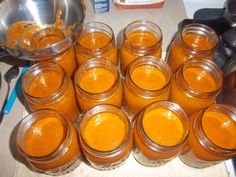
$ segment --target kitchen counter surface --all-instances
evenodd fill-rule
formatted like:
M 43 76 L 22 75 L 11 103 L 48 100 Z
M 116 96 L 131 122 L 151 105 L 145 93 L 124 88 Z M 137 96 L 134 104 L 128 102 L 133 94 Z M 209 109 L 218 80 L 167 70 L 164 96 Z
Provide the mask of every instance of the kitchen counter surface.
M 113 3 L 111 3 L 111 8 L 109 13 L 98 14 L 94 14 L 92 8 L 90 1 L 86 0 L 86 9 L 87 7 L 85 22 L 93 22 L 91 21 L 103 22 L 111 26 L 114 31 L 118 45 L 120 44 L 122 33 L 122 31 L 126 25 L 135 20 L 143 19 L 151 21 L 157 24 L 163 30 L 163 50 L 165 52 L 172 38 L 178 29 L 178 23 L 182 20 L 187 17 L 182 0 L 166 0 L 164 8 L 160 9 L 125 10 L 120 10 L 114 7 Z M 191 168 L 185 165 L 177 158 L 163 166 L 155 168 L 148 168 L 141 165 L 135 161 L 132 155 L 130 156 L 124 165 L 114 170 L 108 171 L 98 171 L 90 167 L 83 162 L 81 165 L 72 172 L 63 176 L 74 177 L 72 176 L 87 177 L 93 176 L 100 177 L 104 176 L 109 177 L 121 176 L 124 177 L 155 177 L 159 176 L 163 177 L 167 176 L 170 177 L 185 176 L 192 177 L 196 176 L 207 177 L 211 176 L 218 177 L 227 177 L 228 175 L 224 162 L 212 167 L 204 169 L 197 169 Z M 0 157 L 1 161 L 0 170 L 0 177 L 9 177 L 13 176 L 18 177 L 28 177 L 47 176 L 45 175 L 36 173 L 30 170 L 22 163 L 22 159 L 17 153 L 15 145 L 15 135 L 18 122 L 27 114 L 25 110 L 20 97 L 16 101 L 13 108 L 10 113 L 10 114 L 5 117 L 0 127 Z M 13 64 L 18 64 L 22 67 L 25 63 L 8 57 L 0 60 L 0 70 L 2 74 Z M 0 105 L 1 107 L 6 91 L 6 85 L 3 80 L 2 87 L 0 91 Z M 11 86 L 13 86 L 18 81 L 14 81 Z

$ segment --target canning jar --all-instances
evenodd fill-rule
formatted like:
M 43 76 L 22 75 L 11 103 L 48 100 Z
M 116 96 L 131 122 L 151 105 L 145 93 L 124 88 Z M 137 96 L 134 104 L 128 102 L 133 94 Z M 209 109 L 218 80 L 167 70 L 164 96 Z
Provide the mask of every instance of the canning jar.
M 88 161 L 94 168 L 102 170 L 106 170 L 115 168 L 121 165 L 128 157 L 132 149 L 132 140 L 133 140 L 131 124 L 125 113 L 118 108 L 112 105 L 99 105 L 94 107 L 87 111 L 81 120 L 78 132 L 82 150 L 85 156 Z
M 32 42 L 32 48 L 34 49 L 38 49 L 53 45 L 54 44 L 61 41 L 66 37 L 62 30 L 58 29 L 60 28 L 52 27 L 48 27 L 37 31 L 33 37 Z M 72 77 L 77 67 L 76 59 L 75 55 L 75 51 L 73 45 L 71 46 L 65 46 L 66 50 L 65 48 L 64 52 L 60 53 L 57 56 L 51 56 L 53 57 L 49 60 L 60 65 L 65 71 L 68 75 L 70 77 Z
M 40 62 L 30 67 L 28 71 L 23 75 L 22 82 L 22 90 L 28 106 L 31 111 L 33 111 L 46 108 L 55 110 L 62 114 L 69 120 L 73 123 L 78 119 L 79 114 L 79 110 L 76 99 L 74 87 L 71 79 L 66 75 L 64 70 L 57 64 L 52 62 Z
M 135 21 L 127 25 L 127 26 L 124 31 L 123 36 L 123 41 L 121 45 L 120 54 L 121 64 L 122 74 L 124 74 L 128 66 L 132 61 L 141 56 L 150 55 L 156 56 L 161 59 L 162 51 L 162 32 L 160 28 L 155 24 L 151 22 L 142 20 L 138 20 L 140 21 Z
M 170 95 L 169 99 L 174 102 L 178 103 L 189 115 L 202 109 L 207 107 L 215 102 L 217 96 L 222 88 L 223 76 L 221 69 L 213 62 L 209 60 L 205 59 L 192 59 L 186 61 L 178 70 L 173 76 L 170 91 Z
M 178 105 L 174 103 L 167 101 L 158 101 L 153 103 L 148 106 L 140 113 L 135 121 L 134 132 L 134 147 L 133 154 L 136 160 L 140 163 L 145 166 L 159 166 L 164 164 L 172 159 L 177 156 L 181 152 L 189 133 L 189 121 L 187 115 L 182 108 Z
M 181 160 L 186 164 L 190 166 L 198 168 L 202 168 L 210 166 L 218 163 L 226 159 L 233 157 L 235 157 L 236 153 L 236 109 L 229 105 L 218 104 L 214 104 L 209 107 L 198 112 L 194 114 L 190 117 L 191 126 L 190 130 L 190 134 L 183 152 L 180 156 Z
M 115 39 L 113 31 L 109 26 L 103 23 L 99 22 L 93 22 L 89 23 L 86 23 L 82 28 L 82 30 L 79 38 L 76 44 L 75 43 L 76 51 L 76 56 L 78 64 L 80 64 L 85 61 L 91 58 L 99 57 L 100 58 L 105 58 L 111 61 L 116 65 L 118 62 L 117 49 L 115 43 Z
M 81 64 L 77 70 L 75 74 L 74 82 L 76 90 L 77 99 L 80 107 L 82 111 L 85 111 L 96 105 L 101 104 L 111 104 L 116 106 L 121 107 L 123 102 L 123 90 L 120 75 L 117 67 L 111 62 L 107 60 L 100 58 L 94 58 L 89 60 L 88 60 Z
M 51 175 L 60 175 L 71 171 L 80 164 L 81 160 L 81 152 L 79 144 L 76 130 L 72 123 L 67 120 L 64 116 L 53 110 L 46 109 L 44 110 L 39 110 L 32 113 L 27 116 L 20 122 L 19 127 L 17 134 L 17 139 L 16 143 L 19 151 L 27 160 L 32 167 L 37 171 Z
M 216 32 L 206 25 L 195 23 L 184 26 L 176 36 L 171 44 L 171 46 L 167 56 L 167 61 L 173 73 L 177 71 L 177 70 L 183 62 L 189 59 L 193 58 L 197 58 L 201 59 L 202 58 L 206 59 L 213 60 L 213 55 L 218 46 L 219 41 Z
M 133 119 L 137 113 L 141 111 L 145 106 L 158 100 L 168 100 L 169 96 L 170 84 L 172 74 L 168 64 L 154 56 L 144 56 L 134 60 L 130 65 L 127 70 L 125 78 L 124 87 L 124 98 L 125 100 L 124 107 L 127 112 L 130 116 L 131 119 Z

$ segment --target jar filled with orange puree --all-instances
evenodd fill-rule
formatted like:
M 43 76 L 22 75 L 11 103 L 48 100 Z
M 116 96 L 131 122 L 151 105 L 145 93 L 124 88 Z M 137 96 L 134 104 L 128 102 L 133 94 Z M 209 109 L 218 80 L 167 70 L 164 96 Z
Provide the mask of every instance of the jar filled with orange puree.
M 173 76 L 171 86 L 169 99 L 174 102 L 180 105 L 189 115 L 202 109 L 207 107 L 215 102 L 216 97 L 219 93 L 222 87 L 223 75 L 221 69 L 213 62 L 209 60 L 205 59 L 192 59 L 186 61 L 178 70 Z
M 236 109 L 229 105 L 218 104 L 214 104 L 207 108 L 202 110 L 195 114 L 190 117 L 191 126 L 190 130 L 190 134 L 183 152 L 180 156 L 181 160 L 186 164 L 192 167 L 198 168 L 202 168 L 206 167 L 222 162 L 222 161 L 236 156 Z
M 75 127 L 65 118 L 60 114 L 53 110 L 46 109 L 44 110 L 35 111 L 26 117 L 20 122 L 19 127 L 17 134 L 17 141 L 16 143 L 19 151 L 27 160 L 34 170 L 51 175 L 60 175 L 71 171 L 80 164 L 81 160 L 81 152 Z
M 66 37 L 62 30 L 58 29 L 60 28 L 53 27 L 49 27 L 37 31 L 34 35 L 31 42 L 32 42 L 32 48 L 34 49 L 38 49 L 47 47 L 52 45 L 61 41 Z M 60 45 L 64 45 L 65 50 L 57 55 L 52 57 L 50 60 L 51 61 L 60 65 L 65 71 L 68 75 L 69 77 L 73 77 L 73 75 L 77 67 L 76 59 L 75 55 L 75 51 L 73 45 L 69 46 L 66 46 L 69 44 L 62 44 Z
M 70 122 L 74 123 L 78 119 L 79 115 L 79 109 L 77 104 L 75 92 L 74 87 L 72 81 L 65 72 L 58 64 L 51 62 L 40 62 L 30 67 L 28 71 L 23 75 L 22 82 L 22 90 L 28 106 L 31 111 L 42 109 L 52 109 L 57 111 L 67 118 Z
M 148 106 L 140 113 L 135 121 L 134 130 L 134 145 L 133 154 L 136 160 L 140 163 L 145 166 L 158 166 L 162 165 L 166 163 L 180 154 L 186 142 L 189 132 L 189 123 L 188 116 L 180 106 L 174 103 L 167 101 L 158 101 L 153 103 Z
M 78 64 L 80 64 L 85 61 L 91 58 L 99 57 L 100 58 L 105 58 L 113 62 L 113 64 L 117 65 L 118 61 L 118 56 L 117 49 L 116 47 L 114 34 L 112 28 L 107 25 L 103 23 L 99 22 L 89 22 L 91 23 L 86 23 L 82 28 L 80 36 L 76 44 L 75 43 L 76 49 L 76 56 Z
M 169 64 L 173 73 L 177 71 L 177 70 L 183 62 L 189 59 L 193 58 L 197 58 L 201 59 L 202 58 L 206 59 L 213 60 L 213 55 L 218 46 L 219 41 L 216 32 L 206 25 L 194 23 L 185 26 L 181 30 L 176 36 L 172 43 L 169 51 L 167 57 L 168 64 Z
M 81 120 L 78 131 L 82 150 L 86 158 L 92 167 L 101 170 L 107 170 L 115 168 L 123 164 L 128 157 L 132 149 L 132 140 L 133 140 L 131 124 L 125 113 L 118 108 L 112 105 L 98 105 L 87 111 Z
M 77 99 L 80 107 L 83 112 L 99 104 L 111 104 L 121 108 L 123 101 L 123 90 L 120 75 L 117 67 L 111 62 L 107 60 L 100 58 L 94 58 L 89 60 L 88 60 L 81 64 L 77 70 L 75 74 L 74 82 L 76 90 Z
M 128 66 L 132 61 L 141 56 L 150 55 L 156 56 L 161 59 L 162 51 L 162 32 L 160 28 L 155 24 L 151 22 L 147 21 L 139 20 L 140 21 L 135 21 L 127 25 L 127 26 L 124 31 L 123 36 L 123 41 L 121 45 L 120 53 L 121 65 L 122 74 L 124 74 Z
M 124 107 L 126 111 L 130 116 L 132 120 L 145 106 L 158 100 L 168 100 L 169 96 L 170 84 L 172 74 L 168 64 L 154 56 L 144 56 L 134 60 L 130 65 L 127 70 L 125 78 L 124 89 L 125 106 Z

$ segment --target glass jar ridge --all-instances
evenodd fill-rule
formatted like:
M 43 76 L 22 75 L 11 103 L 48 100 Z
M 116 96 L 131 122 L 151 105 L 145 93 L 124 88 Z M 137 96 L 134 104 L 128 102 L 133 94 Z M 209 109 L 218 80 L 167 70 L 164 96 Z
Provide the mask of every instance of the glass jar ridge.
M 122 106 L 123 98 L 123 90 L 119 71 L 117 67 L 111 62 L 108 60 L 101 58 L 92 58 L 82 63 L 75 73 L 74 84 L 75 84 L 77 99 L 79 104 L 82 111 L 85 111 L 91 108 L 96 105 L 101 104 L 111 104 L 120 107 Z M 93 92 L 86 90 L 85 89 L 81 87 L 80 82 L 85 72 L 87 72 L 92 69 L 98 69 L 96 68 L 101 68 L 106 70 L 111 73 L 114 77 L 114 82 L 110 87 L 103 91 L 99 92 Z
M 132 137 L 132 128 L 131 123 L 124 112 L 120 109 L 117 107 L 113 105 L 104 104 L 102 105 L 98 105 L 90 109 L 86 112 L 81 120 L 78 131 L 82 149 L 86 158 L 93 167 L 100 170 L 108 170 L 116 168 L 123 164 L 130 154 L 132 147 L 133 138 Z M 110 150 L 99 150 L 95 148 L 97 147 L 92 147 L 86 140 L 84 131 L 86 126 L 91 119 L 95 116 L 104 113 L 111 113 L 116 115 L 120 117 L 118 118 L 124 123 L 125 127 L 125 133 L 122 142 L 115 147 L 114 149 Z M 101 143 L 101 138 L 99 142 L 99 140 L 97 140 L 97 144 Z
M 236 156 L 236 139 L 235 141 L 236 133 L 236 129 L 235 125 L 236 121 L 236 109 L 230 105 L 218 104 L 213 104 L 207 108 L 200 111 L 194 114 L 190 118 L 190 135 L 185 146 L 184 150 L 180 156 L 180 159 L 187 165 L 197 168 L 203 168 L 217 164 L 232 157 Z M 209 121 L 210 118 L 214 120 L 218 120 L 222 127 L 226 128 L 228 133 L 230 132 L 234 132 L 234 135 L 230 136 L 227 136 L 227 143 L 225 142 L 224 146 L 217 144 L 220 143 L 212 139 L 212 137 L 204 126 L 204 121 Z M 219 118 L 215 117 L 205 117 L 208 115 L 212 114 L 212 113 L 221 115 Z M 219 134 L 226 133 L 226 131 L 220 130 L 218 126 L 217 130 Z M 234 142 L 234 146 L 228 145 L 229 141 Z M 215 124 L 210 127 L 216 132 Z M 224 137 L 226 138 L 226 135 L 221 137 L 217 136 L 217 139 Z M 222 140 L 226 141 L 226 139 Z M 232 128 L 232 130 L 229 129 Z M 217 134 L 217 132 L 214 133 Z
M 19 128 L 17 133 L 17 137 L 16 144 L 19 151 L 27 160 L 34 170 L 50 175 L 61 175 L 69 172 L 75 169 L 79 165 L 82 160 L 80 148 L 79 143 L 77 137 L 77 133 L 74 127 L 70 122 L 57 112 L 53 110 L 47 109 L 43 109 L 34 112 L 25 117 L 19 124 Z M 48 119 L 53 119 L 57 121 L 62 125 L 63 129 L 63 135 L 62 139 L 58 145 L 54 148 L 52 152 L 46 154 L 40 155 L 32 154 L 33 152 L 30 152 L 28 147 L 27 142 L 30 137 L 28 132 L 33 128 L 33 131 L 37 129 L 37 125 L 41 123 L 38 122 Z M 48 122 L 44 125 L 41 124 L 41 129 L 37 131 L 43 131 L 43 126 L 45 126 Z M 61 131 L 56 133 L 62 133 Z M 41 143 L 42 147 L 44 145 Z M 35 154 L 35 149 L 34 151 Z
M 201 110 L 199 109 L 205 108 L 214 103 L 216 97 L 220 92 L 222 87 L 223 79 L 223 74 L 220 68 L 213 62 L 204 58 L 200 60 L 195 58 L 190 60 L 185 61 L 184 63 L 173 76 L 171 84 L 170 95 L 170 100 L 177 103 L 190 115 L 195 112 Z M 190 70 L 192 72 L 191 76 L 187 74 L 187 70 L 190 74 Z M 197 86 L 196 83 L 198 82 L 200 83 Z M 195 83 L 192 83 L 194 79 Z M 194 74 L 192 73 L 197 72 Z
M 141 56 L 150 55 L 156 56 L 160 58 L 161 58 L 162 54 L 162 32 L 160 28 L 155 24 L 149 21 L 141 20 L 137 20 L 127 25 L 123 33 L 123 40 L 121 46 L 120 54 L 121 62 L 121 66 L 122 74 L 124 74 L 128 66 L 132 61 Z
M 53 109 L 59 112 L 65 116 L 69 120 L 73 123 L 76 121 L 79 115 L 79 110 L 75 96 L 75 92 L 72 81 L 62 68 L 59 65 L 52 62 L 39 62 L 30 67 L 28 71 L 23 75 L 22 82 L 22 86 L 23 94 L 26 100 L 28 106 L 31 111 L 42 109 Z M 50 79 L 54 79 L 58 81 L 58 87 L 49 93 L 46 93 L 42 95 L 38 95 L 37 91 L 32 89 L 31 87 L 35 87 L 43 84 L 46 88 L 55 87 L 55 83 L 49 82 Z M 46 74 L 50 73 L 55 73 L 54 78 L 46 79 Z
M 183 62 L 189 59 L 195 58 L 199 58 L 199 59 L 203 58 L 211 60 L 213 60 L 213 55 L 219 44 L 219 40 L 217 35 L 216 32 L 209 27 L 203 24 L 202 24 L 195 23 L 184 26 L 176 36 L 171 44 L 171 46 L 167 55 L 167 61 L 173 73 L 177 71 L 177 70 Z
M 135 115 L 139 112 L 146 106 L 149 104 L 159 100 L 167 100 L 169 97 L 170 82 L 171 82 L 172 73 L 167 63 L 164 61 L 154 56 L 144 56 L 136 59 L 130 64 L 127 70 L 124 83 L 124 95 L 125 100 L 124 107 L 127 112 L 131 117 L 135 117 Z M 148 74 L 148 78 L 153 80 L 155 78 L 151 78 L 151 71 L 154 72 L 153 69 L 157 72 L 157 71 L 161 73 L 160 77 L 164 77 L 165 83 L 159 88 L 151 89 L 147 88 L 147 89 L 140 86 L 139 83 L 135 83 L 135 81 L 132 77 L 133 72 L 140 67 L 145 67 Z M 145 84 L 146 86 L 151 83 L 147 82 Z M 164 78 L 160 78 L 160 80 L 162 79 Z
M 118 64 L 118 55 L 115 42 L 115 37 L 112 28 L 104 23 L 100 22 L 89 22 L 91 23 L 87 23 L 82 27 L 80 36 L 75 45 L 77 60 L 78 63 L 80 64 L 89 59 L 97 57 L 101 58 L 105 58 L 113 62 L 115 65 Z M 86 41 L 90 41 L 90 44 L 85 45 Z M 87 36 L 92 35 L 89 37 Z
M 189 120 L 187 115 L 184 111 L 178 104 L 168 101 L 157 101 L 147 106 L 138 116 L 135 121 L 134 130 L 134 145 L 133 154 L 136 160 L 140 163 L 145 166 L 160 166 L 166 163 L 174 158 L 180 154 L 186 142 L 187 138 L 189 134 Z M 169 145 L 165 145 L 155 142 L 151 139 L 147 133 L 144 128 L 144 123 L 143 121 L 145 116 L 146 116 L 152 111 L 157 109 L 164 109 L 172 112 L 178 116 L 181 123 L 183 127 L 183 133 L 181 137 L 177 143 L 175 144 Z

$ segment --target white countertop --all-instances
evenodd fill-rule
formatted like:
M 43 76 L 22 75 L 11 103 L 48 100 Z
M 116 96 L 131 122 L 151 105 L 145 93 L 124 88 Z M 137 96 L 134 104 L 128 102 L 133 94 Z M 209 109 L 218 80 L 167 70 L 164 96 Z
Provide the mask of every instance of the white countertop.
M 87 13 L 86 14 L 85 22 L 94 21 L 98 21 L 106 23 L 111 26 L 118 40 L 118 45 L 121 38 L 122 30 L 126 25 L 134 20 L 142 19 L 151 21 L 159 25 L 163 32 L 163 50 L 165 51 L 173 36 L 177 31 L 178 27 L 178 23 L 186 17 L 184 6 L 182 0 L 166 0 L 165 4 L 163 9 L 153 9 L 131 10 L 117 10 L 111 2 L 111 11 L 108 13 L 98 14 L 94 14 L 89 0 L 86 0 Z M 75 170 L 65 176 L 71 177 L 75 176 L 84 177 L 94 176 L 99 177 L 113 177 L 117 176 L 121 177 L 155 177 L 159 176 L 164 177 L 166 176 L 171 177 L 184 176 L 193 177 L 198 176 L 207 177 L 211 176 L 218 177 L 226 177 L 228 176 L 224 162 L 212 167 L 204 169 L 197 169 L 191 168 L 185 165 L 177 158 L 165 165 L 157 168 L 147 168 L 137 163 L 131 155 L 124 165 L 114 170 L 108 171 L 98 171 L 83 163 Z M 19 157 L 16 152 L 15 145 L 15 127 L 22 118 L 24 113 L 24 107 L 21 102 L 17 99 L 9 115 L 5 117 L 0 127 L 0 157 L 1 161 L 0 170 L 0 177 L 9 177 L 13 176 L 18 177 L 26 177 L 47 176 L 40 174 L 31 171 L 21 163 Z M 0 62 L 0 70 L 2 74 L 14 63 L 19 64 L 19 61 L 11 59 L 5 59 Z M 2 88 L 0 91 L 0 106 L 2 105 L 3 97 L 5 96 L 6 88 L 6 84 L 3 83 Z M 183 0 L 187 2 L 191 0 Z

